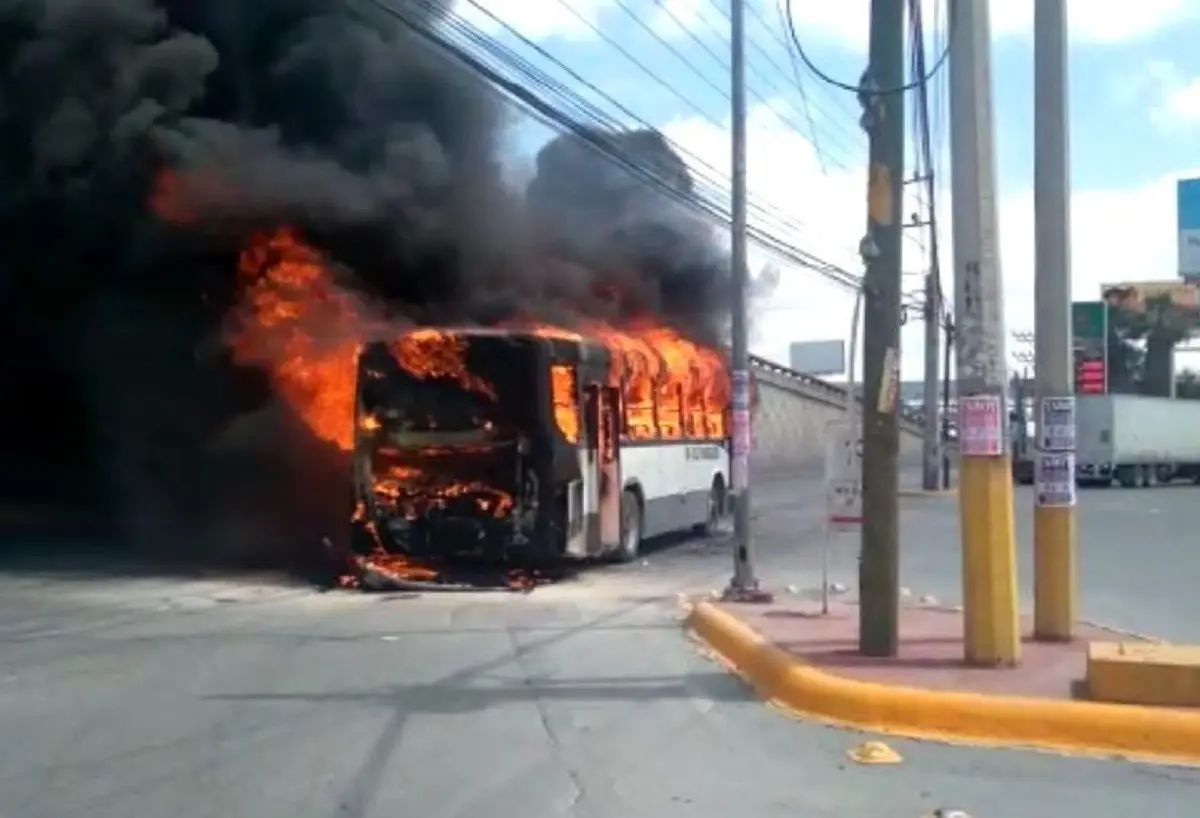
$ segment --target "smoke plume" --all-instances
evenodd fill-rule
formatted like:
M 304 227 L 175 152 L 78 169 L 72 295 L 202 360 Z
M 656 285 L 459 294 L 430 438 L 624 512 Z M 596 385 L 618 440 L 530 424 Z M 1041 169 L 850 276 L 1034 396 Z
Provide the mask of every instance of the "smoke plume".
M 341 524 L 347 509 L 345 463 L 307 435 L 273 396 L 263 376 L 231 365 L 223 334 L 237 302 L 236 254 L 253 231 L 288 225 L 329 260 L 339 284 L 388 320 L 489 322 L 517 315 L 554 321 L 583 313 L 621 320 L 653 313 L 700 340 L 714 340 L 726 291 L 725 264 L 706 229 L 566 136 L 543 149 L 528 195 L 505 184 L 499 159 L 506 112 L 489 88 L 391 14 L 340 0 L 3 0 L 0 4 L 0 226 L 7 237 L 0 263 L 0 295 L 25 341 L 7 365 L 50 372 L 84 393 L 73 422 L 89 425 L 98 471 L 82 477 L 110 497 L 129 540 L 162 556 L 273 560 Z M 688 170 L 658 134 L 639 132 L 611 137 L 690 191 Z M 435 27 L 449 11 L 449 0 L 390 0 L 399 14 L 416 26 Z

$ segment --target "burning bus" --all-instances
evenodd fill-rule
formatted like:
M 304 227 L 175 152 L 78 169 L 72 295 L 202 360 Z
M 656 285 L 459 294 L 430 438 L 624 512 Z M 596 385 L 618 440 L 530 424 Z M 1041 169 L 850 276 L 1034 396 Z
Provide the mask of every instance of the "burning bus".
M 720 355 L 661 327 L 629 332 L 600 326 L 583 333 L 534 326 L 526 329 L 420 328 L 392 342 L 366 344 L 358 355 L 353 463 L 356 500 L 354 549 L 366 558 L 371 551 L 438 559 L 473 557 L 539 562 L 601 558 L 628 560 L 637 557 L 643 538 L 678 530 L 712 531 L 726 511 L 729 461 L 726 432 L 730 391 L 727 370 Z

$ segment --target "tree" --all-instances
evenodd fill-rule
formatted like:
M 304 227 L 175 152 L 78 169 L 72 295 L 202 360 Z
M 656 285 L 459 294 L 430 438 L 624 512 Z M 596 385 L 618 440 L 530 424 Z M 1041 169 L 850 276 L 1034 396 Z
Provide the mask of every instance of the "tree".
M 1170 396 L 1174 349 L 1179 343 L 1187 338 L 1196 325 L 1196 311 L 1179 306 L 1167 295 L 1146 298 L 1144 309 L 1129 309 L 1116 304 L 1110 308 L 1109 363 L 1110 391 L 1118 393 L 1136 393 L 1159 396 Z M 1143 348 L 1139 349 L 1137 342 L 1142 342 Z
M 1108 391 L 1114 394 L 1136 394 L 1139 390 L 1143 375 L 1145 355 L 1143 349 L 1132 340 L 1140 334 L 1140 327 L 1132 325 L 1133 313 L 1115 308 L 1110 308 L 1106 343 L 1107 349 Z

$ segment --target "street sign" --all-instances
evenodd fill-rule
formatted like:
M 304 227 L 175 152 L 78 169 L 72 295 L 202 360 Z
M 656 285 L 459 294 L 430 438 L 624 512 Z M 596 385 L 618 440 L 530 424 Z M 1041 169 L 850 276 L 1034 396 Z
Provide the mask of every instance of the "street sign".
M 825 484 L 826 516 L 832 529 L 854 528 L 862 523 L 862 441 L 858 430 L 847 421 L 833 421 L 828 426 L 826 441 Z

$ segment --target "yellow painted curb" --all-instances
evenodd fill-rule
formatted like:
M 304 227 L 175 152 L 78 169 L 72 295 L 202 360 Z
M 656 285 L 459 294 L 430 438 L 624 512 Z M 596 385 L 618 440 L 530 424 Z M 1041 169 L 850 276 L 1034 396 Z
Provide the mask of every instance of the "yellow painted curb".
M 1111 755 L 1162 762 L 1200 765 L 1200 712 L 1089 702 L 1066 701 L 931 690 L 882 684 L 839 677 L 808 665 L 781 649 L 733 615 L 710 603 L 699 602 L 690 609 L 685 623 L 761 695 L 777 706 L 821 721 L 889 734 L 970 744 L 1032 748 L 1068 753 Z

